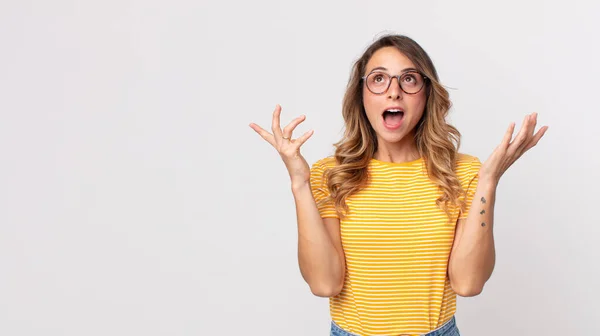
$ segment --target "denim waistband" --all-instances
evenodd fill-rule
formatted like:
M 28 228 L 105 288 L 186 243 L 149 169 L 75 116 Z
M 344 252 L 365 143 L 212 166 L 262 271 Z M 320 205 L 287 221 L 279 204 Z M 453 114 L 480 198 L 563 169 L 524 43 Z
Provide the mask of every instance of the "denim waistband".
M 454 315 L 451 319 L 438 328 L 425 334 L 422 334 L 422 336 L 460 336 L 458 329 L 456 325 L 456 320 Z M 344 330 L 340 327 L 333 321 L 331 323 L 331 329 L 330 336 L 362 336 L 355 334 L 351 333 Z

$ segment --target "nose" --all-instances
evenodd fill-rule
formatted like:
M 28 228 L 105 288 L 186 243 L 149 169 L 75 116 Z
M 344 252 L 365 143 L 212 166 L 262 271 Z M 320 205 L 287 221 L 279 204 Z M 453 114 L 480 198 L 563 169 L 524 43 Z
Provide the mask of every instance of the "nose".
M 389 98 L 394 99 L 401 99 L 402 97 L 402 90 L 400 86 L 399 78 L 397 77 L 392 77 L 390 80 L 390 85 L 388 89 L 388 94 Z M 396 79 L 396 83 L 394 83 L 394 79 Z

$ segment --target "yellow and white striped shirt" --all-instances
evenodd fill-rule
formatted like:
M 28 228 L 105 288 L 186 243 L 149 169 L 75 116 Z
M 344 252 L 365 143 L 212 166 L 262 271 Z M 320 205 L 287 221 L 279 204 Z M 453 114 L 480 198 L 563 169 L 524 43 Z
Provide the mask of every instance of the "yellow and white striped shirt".
M 435 329 L 451 319 L 456 309 L 456 295 L 450 285 L 447 273 L 448 261 L 454 239 L 455 225 L 458 218 L 466 218 L 477 184 L 477 174 L 482 163 L 476 157 L 458 153 L 456 172 L 462 186 L 467 192 L 467 209 L 462 214 L 458 208 L 452 208 L 452 221 L 448 221 L 446 213 L 436 205 L 436 200 L 441 194 L 439 188 L 428 178 L 424 158 L 404 163 L 390 163 L 372 159 L 369 165 L 369 182 L 367 186 L 347 199 L 349 210 L 345 219 L 340 222 L 341 237 L 346 260 L 346 273 L 344 286 L 340 294 L 330 299 L 330 311 L 332 319 L 344 330 L 361 335 L 423 334 Z M 336 164 L 333 156 L 317 161 L 311 168 L 311 188 L 317 203 L 329 195 L 323 171 Z M 318 206 L 321 216 L 338 218 L 332 202 Z

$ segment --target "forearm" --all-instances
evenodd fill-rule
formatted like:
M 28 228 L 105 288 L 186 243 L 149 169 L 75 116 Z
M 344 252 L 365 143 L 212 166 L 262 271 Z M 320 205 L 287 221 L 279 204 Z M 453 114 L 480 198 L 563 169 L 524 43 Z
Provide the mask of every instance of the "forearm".
M 452 253 L 449 263 L 449 273 L 452 286 L 458 294 L 466 296 L 478 295 L 493 272 L 495 261 L 495 248 L 493 232 L 494 218 L 494 209 L 497 183 L 490 179 L 480 178 L 471 206 L 469 214 L 461 229 L 462 233 L 455 249 Z
M 293 186 L 292 189 L 295 200 L 298 228 L 298 256 L 300 271 L 303 277 L 310 287 L 312 292 L 316 295 L 321 296 L 329 296 L 333 295 L 341 289 L 339 285 L 343 284 L 344 270 L 344 264 L 326 228 L 319 212 L 308 183 L 297 186 Z

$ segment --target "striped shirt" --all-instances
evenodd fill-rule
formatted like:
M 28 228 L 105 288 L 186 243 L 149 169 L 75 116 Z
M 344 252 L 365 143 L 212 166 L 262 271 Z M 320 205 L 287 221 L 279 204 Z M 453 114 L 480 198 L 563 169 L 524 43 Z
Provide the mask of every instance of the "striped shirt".
M 391 163 L 372 159 L 369 165 L 369 184 L 346 200 L 349 211 L 340 223 L 340 232 L 346 260 L 345 282 L 341 293 L 329 300 L 331 318 L 344 330 L 360 335 L 423 334 L 435 329 L 451 319 L 456 310 L 456 293 L 452 290 L 447 274 L 448 261 L 452 246 L 457 218 L 466 218 L 477 184 L 477 175 L 481 164 L 477 157 L 458 153 L 456 172 L 463 190 L 467 191 L 466 211 L 461 213 L 459 208 L 451 207 L 451 222 L 444 210 L 437 206 L 435 201 L 441 194 L 440 189 L 428 178 L 424 158 L 404 163 Z M 333 156 L 316 161 L 311 168 L 311 189 L 317 204 L 329 194 L 323 174 L 327 168 L 336 165 Z M 317 206 L 323 218 L 338 218 L 332 202 Z

